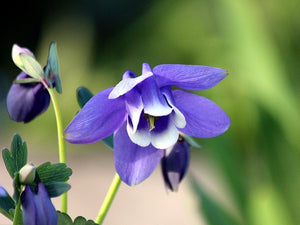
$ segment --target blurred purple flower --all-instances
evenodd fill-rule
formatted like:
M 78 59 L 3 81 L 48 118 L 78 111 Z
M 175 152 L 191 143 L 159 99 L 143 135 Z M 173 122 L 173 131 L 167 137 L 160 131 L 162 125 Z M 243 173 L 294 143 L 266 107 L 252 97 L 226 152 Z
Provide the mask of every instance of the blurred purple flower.
M 37 190 L 35 194 L 31 189 L 30 185 L 26 185 L 25 190 L 22 192 L 21 197 L 21 202 L 23 214 L 23 221 L 24 225 L 57 225 L 58 221 L 57 213 L 50 199 L 47 191 L 45 187 L 42 183 L 38 183 Z
M 158 65 L 151 70 L 150 65 L 144 62 L 141 76 L 137 76 L 131 71 L 126 71 L 121 82 L 114 87 L 105 90 L 92 97 L 75 117 L 65 130 L 65 137 L 67 141 L 77 144 L 86 144 L 98 141 L 114 133 L 114 157 L 116 170 L 123 181 L 129 185 L 138 184 L 150 176 L 159 163 L 164 154 L 164 149 L 170 148 L 177 142 L 180 132 L 196 137 L 205 138 L 215 137 L 225 132 L 230 125 L 230 119 L 223 110 L 211 101 L 203 97 L 181 90 L 172 90 L 170 86 L 176 86 L 183 89 L 202 90 L 213 87 L 227 75 L 225 70 L 213 67 L 193 65 L 169 64 Z
M 184 177 L 188 169 L 189 165 L 190 153 L 189 154 L 190 147 L 189 143 L 182 137 L 180 136 L 175 144 L 171 147 L 165 150 L 164 156 L 161 160 L 161 165 L 162 173 L 166 186 L 172 191 L 178 191 L 178 188 L 181 181 Z
M 1 185 L 0 186 L 0 197 L 4 197 L 8 196 L 8 194 L 5 188 Z
M 29 122 L 37 116 L 44 112 L 48 108 L 50 101 L 50 96 L 46 88 L 40 81 L 36 83 L 31 83 L 13 84 L 10 89 L 7 96 L 7 108 L 9 115 L 11 119 L 18 122 L 22 122 L 26 123 Z M 24 72 L 22 72 L 18 75 L 16 80 L 20 80 L 25 79 L 31 77 Z

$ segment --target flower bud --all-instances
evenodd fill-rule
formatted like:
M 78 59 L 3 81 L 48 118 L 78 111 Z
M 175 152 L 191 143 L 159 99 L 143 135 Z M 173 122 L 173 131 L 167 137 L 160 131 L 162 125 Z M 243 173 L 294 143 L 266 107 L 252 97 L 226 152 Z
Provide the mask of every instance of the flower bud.
M 37 116 L 45 111 L 48 107 L 50 103 L 50 96 L 48 92 L 42 83 L 28 83 L 24 84 L 13 84 L 10 89 L 7 96 L 7 108 L 10 118 L 15 121 L 19 122 L 23 122 L 25 123 L 29 122 Z M 29 77 L 25 72 L 21 72 L 16 79 L 19 80 L 29 78 Z
M 185 175 L 189 165 L 189 152 L 190 146 L 187 141 L 180 136 L 177 142 L 171 147 L 165 150 L 165 153 L 161 161 L 161 165 L 163 177 L 166 185 L 171 191 L 178 191 L 179 184 Z
M 19 182 L 24 185 L 26 184 L 30 184 L 34 181 L 36 173 L 36 167 L 30 164 L 25 164 L 27 165 L 23 166 L 19 172 Z
M 23 70 L 24 67 L 20 57 L 21 52 L 22 53 L 27 54 L 33 57 L 34 57 L 34 55 L 29 49 L 25 48 L 23 48 L 19 46 L 16 44 L 14 44 L 12 50 L 12 58 L 15 64 L 16 65 L 21 69 Z

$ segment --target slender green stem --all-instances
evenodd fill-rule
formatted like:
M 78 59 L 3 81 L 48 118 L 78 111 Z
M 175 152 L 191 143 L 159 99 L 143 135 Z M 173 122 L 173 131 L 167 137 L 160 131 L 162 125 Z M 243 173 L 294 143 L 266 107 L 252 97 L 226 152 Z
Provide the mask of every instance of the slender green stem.
M 121 180 L 118 174 L 116 173 L 109 189 L 100 209 L 96 219 L 95 218 L 95 222 L 101 225 L 104 220 L 107 213 L 111 205 L 114 198 L 121 183 Z
M 13 225 L 18 225 L 23 224 L 23 222 L 21 210 L 21 201 L 19 197 L 18 202 L 16 206 L 13 220 Z
M 58 139 L 59 155 L 59 159 L 60 163 L 66 163 L 66 158 L 65 145 L 63 135 L 63 126 L 62 119 L 56 96 L 53 90 L 54 89 L 48 88 L 47 89 L 50 95 L 54 110 L 56 119 L 57 129 Z M 61 211 L 65 213 L 67 213 L 67 193 L 64 193 L 61 197 Z

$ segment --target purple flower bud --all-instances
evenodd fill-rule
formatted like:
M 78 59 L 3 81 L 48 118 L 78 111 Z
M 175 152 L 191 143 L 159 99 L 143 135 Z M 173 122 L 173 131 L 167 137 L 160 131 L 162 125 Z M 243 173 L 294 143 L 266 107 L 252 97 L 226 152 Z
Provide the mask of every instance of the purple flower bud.
M 58 221 L 58 219 L 56 211 L 50 199 L 47 191 L 45 187 L 42 183 L 38 183 L 37 189 L 36 193 L 33 193 L 30 186 L 26 185 L 25 189 L 22 194 L 21 197 L 21 202 L 23 213 L 23 221 L 24 225 L 57 225 Z
M 50 97 L 48 92 L 42 83 L 38 82 L 36 83 L 13 84 L 10 89 L 8 93 L 7 100 L 7 107 L 9 115 L 11 119 L 18 122 L 22 122 L 26 123 L 29 122 L 37 116 L 42 113 L 48 108 L 50 101 Z M 25 72 L 21 72 L 16 79 L 19 80 L 29 78 L 29 76 Z
M 165 153 L 161 161 L 161 167 L 164 180 L 167 187 L 172 191 L 178 191 L 179 184 L 185 175 L 189 165 L 189 152 L 190 146 L 187 141 L 186 141 L 180 136 L 177 142 L 171 147 L 165 150 Z

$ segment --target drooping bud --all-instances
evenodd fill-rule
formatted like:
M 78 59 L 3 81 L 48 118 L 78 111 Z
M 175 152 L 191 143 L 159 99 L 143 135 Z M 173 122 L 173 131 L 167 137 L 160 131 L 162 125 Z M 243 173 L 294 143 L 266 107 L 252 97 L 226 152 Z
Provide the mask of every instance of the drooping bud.
M 27 165 L 23 166 L 19 172 L 19 180 L 20 184 L 27 185 L 25 184 L 30 184 L 34 181 L 36 174 L 36 167 L 34 165 L 30 164 L 25 164 Z
M 42 83 L 26 83 L 22 84 L 13 84 L 10 89 L 7 96 L 7 107 L 9 115 L 11 119 L 18 122 L 22 122 L 26 123 L 29 122 L 37 116 L 42 113 L 48 108 L 50 101 L 50 96 L 48 92 Z M 21 72 L 16 79 L 19 80 L 30 78 L 25 72 Z
M 171 147 L 165 150 L 165 153 L 161 161 L 161 167 L 164 180 L 167 187 L 172 191 L 178 191 L 178 188 L 181 181 L 185 175 L 188 169 L 189 165 L 189 154 L 190 146 L 188 142 L 180 136 L 177 142 Z

